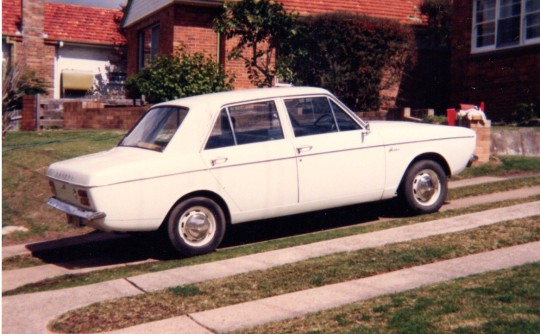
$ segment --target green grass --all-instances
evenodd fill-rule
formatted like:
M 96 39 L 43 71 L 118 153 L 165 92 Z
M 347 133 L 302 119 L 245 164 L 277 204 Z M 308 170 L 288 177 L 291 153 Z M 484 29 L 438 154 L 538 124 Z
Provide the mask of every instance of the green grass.
M 540 240 L 540 216 L 506 222 L 461 232 L 436 236 L 402 243 L 321 257 L 262 271 L 257 271 L 181 287 L 175 287 L 158 292 L 112 300 L 69 312 L 53 325 L 54 330 L 66 332 L 84 332 L 109 330 L 220 307 L 239 303 L 346 281 L 439 261 Z M 404 310 L 390 322 L 397 326 L 420 310 L 413 308 Z M 416 303 L 417 308 L 421 303 Z
M 472 168 L 468 168 L 456 177 L 456 179 L 477 177 L 482 176 L 509 176 L 524 173 L 540 173 L 540 157 L 530 157 L 508 156 L 502 156 L 497 158 L 497 160 L 481 165 Z
M 24 241 L 38 237 L 53 237 L 65 234 L 82 233 L 68 226 L 65 221 L 65 215 L 47 207 L 45 203 L 50 195 L 50 188 L 45 174 L 48 166 L 54 162 L 82 155 L 110 149 L 118 143 L 123 134 L 117 131 L 49 131 L 45 132 L 24 132 L 8 133 L 2 145 L 2 226 L 16 225 L 28 228 L 29 232 L 18 232 L 3 237 L 3 241 Z
M 508 333 L 535 334 L 540 332 L 540 263 L 535 263 L 514 268 L 474 276 L 407 292 L 380 297 L 339 308 L 310 315 L 297 319 L 273 323 L 254 329 L 238 332 L 254 334 L 265 333 L 361 333 L 365 334 L 392 333 L 414 334 L 423 333 L 482 334 L 504 334 Z

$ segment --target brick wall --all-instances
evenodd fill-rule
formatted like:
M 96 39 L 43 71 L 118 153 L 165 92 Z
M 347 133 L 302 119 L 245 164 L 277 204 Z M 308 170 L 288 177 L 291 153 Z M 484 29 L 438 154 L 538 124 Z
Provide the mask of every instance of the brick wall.
M 540 45 L 535 45 L 478 54 L 471 54 L 472 14 L 472 1 L 454 1 L 452 33 L 452 58 L 451 62 L 452 84 L 452 93 L 451 100 L 453 104 L 466 103 L 479 104 L 481 100 L 485 102 L 487 118 L 494 120 L 510 120 L 517 104 L 534 102 L 540 104 Z
M 117 129 L 128 130 L 136 123 L 148 108 L 146 107 L 105 107 L 102 103 L 97 103 L 77 101 L 78 102 L 64 102 L 64 121 L 63 128 L 68 130 L 77 129 Z
M 22 118 L 21 123 L 20 129 L 24 131 L 36 131 L 36 119 L 37 97 L 34 95 L 24 95 L 23 98 L 23 108 L 21 114 Z
M 50 93 L 52 93 L 53 88 L 54 68 L 54 61 L 56 50 L 54 45 L 45 44 L 44 25 L 44 0 L 24 0 L 22 3 L 22 38 L 20 43 L 16 43 L 14 50 L 14 61 L 24 67 L 34 71 L 39 78 L 43 78 Z

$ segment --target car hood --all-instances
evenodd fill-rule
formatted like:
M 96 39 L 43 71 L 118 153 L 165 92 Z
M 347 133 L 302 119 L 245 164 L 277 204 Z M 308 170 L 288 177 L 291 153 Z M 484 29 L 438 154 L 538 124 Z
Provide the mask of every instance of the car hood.
M 369 123 L 371 131 L 380 135 L 386 145 L 390 145 L 402 143 L 455 138 L 466 138 L 475 136 L 475 132 L 470 129 L 462 127 L 441 125 L 396 121 L 373 121 Z
M 92 187 L 124 182 L 139 179 L 150 178 L 162 175 L 166 175 L 174 173 L 171 164 L 166 163 L 162 152 L 156 152 L 139 148 L 121 147 L 117 147 L 108 151 L 87 155 L 51 164 L 47 171 L 47 177 L 61 181 L 85 187 Z

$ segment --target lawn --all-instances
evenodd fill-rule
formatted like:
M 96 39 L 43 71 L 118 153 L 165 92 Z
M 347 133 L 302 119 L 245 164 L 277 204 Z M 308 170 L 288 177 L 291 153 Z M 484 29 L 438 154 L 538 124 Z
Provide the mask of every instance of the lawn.
M 4 245 L 10 243 L 51 238 L 84 232 L 81 230 L 68 227 L 65 221 L 65 216 L 45 205 L 46 200 L 50 197 L 50 188 L 45 174 L 48 165 L 54 162 L 82 155 L 109 149 L 115 146 L 124 134 L 117 131 L 48 131 L 46 132 L 22 132 L 8 133 L 2 145 L 2 226 L 19 226 L 26 227 L 30 231 L 23 233 L 15 233 L 3 238 Z

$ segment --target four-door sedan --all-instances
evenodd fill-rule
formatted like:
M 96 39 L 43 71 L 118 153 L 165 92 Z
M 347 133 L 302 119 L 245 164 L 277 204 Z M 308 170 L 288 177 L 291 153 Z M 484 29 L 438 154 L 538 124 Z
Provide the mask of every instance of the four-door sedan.
M 173 246 L 184 256 L 212 252 L 220 243 L 228 225 L 256 220 L 391 198 L 400 195 L 405 204 L 416 213 L 429 213 L 439 210 L 447 195 L 447 178 L 463 170 L 470 161 L 476 142 L 475 132 L 465 128 L 398 122 L 373 122 L 369 124 L 359 118 L 329 92 L 320 88 L 294 87 L 243 90 L 189 97 L 153 106 L 115 148 L 108 151 L 54 163 L 47 172 L 54 196 L 48 201 L 49 205 L 68 214 L 68 222 L 87 225 L 100 230 L 120 232 L 166 230 Z

